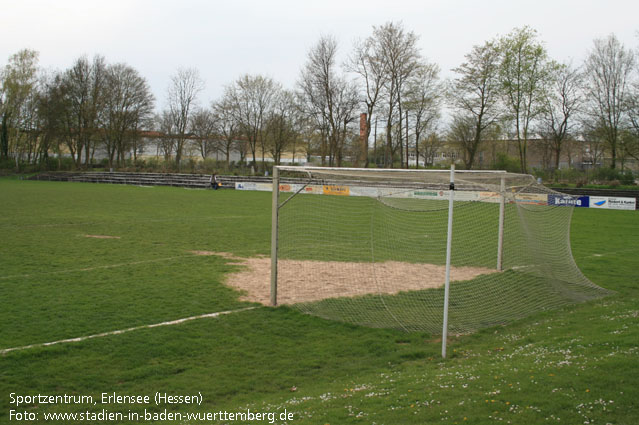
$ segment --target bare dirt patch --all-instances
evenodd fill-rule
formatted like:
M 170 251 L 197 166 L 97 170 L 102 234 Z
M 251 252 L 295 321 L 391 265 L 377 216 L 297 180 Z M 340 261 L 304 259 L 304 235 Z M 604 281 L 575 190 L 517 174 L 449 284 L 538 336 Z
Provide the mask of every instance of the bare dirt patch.
M 362 263 L 284 260 L 278 260 L 278 304 L 290 304 L 317 301 L 328 298 L 360 296 L 370 294 L 395 294 L 399 292 L 441 287 L 445 280 L 445 266 L 430 264 L 417 264 L 392 261 L 380 263 Z M 249 258 L 242 261 L 246 268 L 229 276 L 225 284 L 246 293 L 241 299 L 269 305 L 270 301 L 270 258 Z M 493 269 L 473 267 L 451 267 L 451 281 L 469 280 L 483 274 L 497 272 Z
M 217 255 L 222 256 L 226 256 L 226 253 L 219 253 L 211 251 L 191 250 L 192 251 L 187 251 L 189 252 L 196 255 L 203 256 L 212 256 Z
M 243 262 L 246 259 L 238 257 L 230 253 L 222 252 L 207 251 L 197 250 L 192 250 L 187 252 L 200 256 L 218 256 L 226 259 Z
M 87 238 L 106 239 L 119 239 L 122 237 L 117 236 L 103 235 L 82 235 Z

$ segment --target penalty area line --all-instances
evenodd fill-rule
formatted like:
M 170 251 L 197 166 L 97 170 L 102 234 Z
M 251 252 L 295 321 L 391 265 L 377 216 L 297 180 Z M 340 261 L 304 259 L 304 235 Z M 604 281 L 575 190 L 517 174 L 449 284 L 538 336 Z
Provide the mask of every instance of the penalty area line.
M 0 355 L 4 355 L 10 352 L 23 350 L 40 347 L 46 347 L 54 345 L 83 341 L 96 338 L 122 334 L 138 330 L 181 324 L 190 321 L 208 318 L 216 318 L 221 316 L 255 309 L 259 307 L 247 307 L 245 308 L 205 314 L 147 325 L 142 325 L 124 329 L 105 332 L 97 334 L 43 343 L 32 344 L 24 346 L 0 349 Z

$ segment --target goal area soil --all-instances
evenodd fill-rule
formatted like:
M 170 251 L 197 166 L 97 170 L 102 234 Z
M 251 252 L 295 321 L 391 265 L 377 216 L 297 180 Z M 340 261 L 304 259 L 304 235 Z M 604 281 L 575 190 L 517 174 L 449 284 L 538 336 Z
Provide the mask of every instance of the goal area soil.
M 376 263 L 337 262 L 325 261 L 294 260 L 280 259 L 278 263 L 278 304 L 292 304 L 318 301 L 330 298 L 363 296 L 373 294 L 395 294 L 400 292 L 442 287 L 445 281 L 445 266 L 432 264 L 391 261 Z M 230 274 L 226 281 L 227 285 L 242 292 L 242 300 L 256 302 L 266 305 L 270 305 L 270 258 L 243 258 L 240 263 L 245 266 L 241 271 Z M 494 269 L 474 267 L 451 267 L 451 281 L 461 281 L 470 280 L 480 275 L 498 272 Z

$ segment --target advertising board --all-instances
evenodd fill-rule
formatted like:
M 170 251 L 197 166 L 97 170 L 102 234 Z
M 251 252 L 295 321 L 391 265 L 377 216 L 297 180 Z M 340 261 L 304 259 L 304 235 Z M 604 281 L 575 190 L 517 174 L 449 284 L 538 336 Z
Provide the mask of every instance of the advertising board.
M 272 191 L 272 183 L 265 183 L 245 182 L 235 182 L 235 190 L 259 191 Z
M 548 194 L 547 197 L 547 204 L 553 206 L 563 206 L 584 207 L 588 207 L 590 202 L 588 196 L 584 196 L 580 197 L 568 195 L 554 194 Z
M 334 185 L 324 185 L 323 188 L 323 194 L 328 195 L 346 196 L 350 196 L 350 189 L 348 186 Z
M 629 210 L 636 210 L 636 198 L 616 197 L 608 197 L 608 209 Z

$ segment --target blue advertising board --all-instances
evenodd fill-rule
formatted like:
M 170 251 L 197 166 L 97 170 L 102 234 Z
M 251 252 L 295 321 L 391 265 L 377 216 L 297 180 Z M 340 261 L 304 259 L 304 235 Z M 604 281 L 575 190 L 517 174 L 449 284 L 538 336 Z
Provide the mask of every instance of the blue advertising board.
M 548 205 L 557 206 L 589 207 L 590 206 L 589 197 L 587 196 L 580 196 L 580 197 L 568 195 L 550 194 L 548 196 Z

